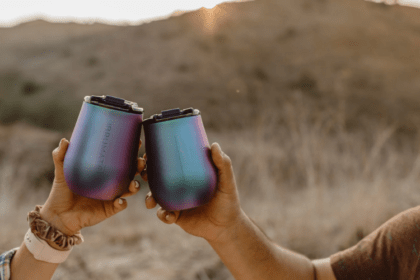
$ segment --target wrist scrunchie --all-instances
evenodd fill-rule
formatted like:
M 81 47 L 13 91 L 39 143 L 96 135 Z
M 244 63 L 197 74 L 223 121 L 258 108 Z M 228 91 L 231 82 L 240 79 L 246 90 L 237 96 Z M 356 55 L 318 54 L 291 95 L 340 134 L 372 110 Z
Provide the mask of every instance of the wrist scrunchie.
M 40 211 L 43 206 L 41 205 L 36 205 L 35 210 L 28 213 L 27 219 L 29 223 L 32 233 L 41 239 L 46 241 L 50 241 L 57 245 L 60 249 L 66 251 L 71 249 L 75 245 L 81 244 L 84 241 L 81 233 L 79 230 L 74 236 L 69 236 L 63 233 L 57 229 L 53 227 L 46 221 L 42 219 L 40 215 Z

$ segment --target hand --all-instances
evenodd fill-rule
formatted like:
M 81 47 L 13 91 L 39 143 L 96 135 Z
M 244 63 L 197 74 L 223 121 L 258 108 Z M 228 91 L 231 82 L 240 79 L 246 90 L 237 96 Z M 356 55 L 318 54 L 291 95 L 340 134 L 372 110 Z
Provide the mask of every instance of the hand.
M 87 198 L 73 193 L 67 186 L 64 176 L 63 167 L 64 159 L 69 143 L 64 137 L 60 142 L 59 147 L 52 152 L 55 168 L 55 176 L 52 189 L 46 202 L 41 210 L 41 217 L 53 226 L 65 234 L 70 235 L 74 234 L 83 228 L 97 224 L 106 219 L 127 208 L 127 203 L 125 199 L 119 198 L 113 201 L 104 201 Z M 132 180 L 129 186 L 129 190 L 120 197 L 127 197 L 133 195 L 139 191 L 140 187 L 140 182 Z M 145 161 L 143 158 L 138 158 L 137 168 L 138 169 L 137 175 L 144 169 Z M 139 146 L 142 145 L 140 140 Z
M 160 220 L 167 224 L 171 224 L 175 223 L 188 233 L 205 239 L 210 242 L 222 239 L 229 228 L 235 225 L 244 219 L 245 215 L 241 208 L 233 170 L 230 158 L 221 150 L 219 144 L 213 142 L 211 149 L 212 159 L 218 170 L 218 186 L 215 194 L 212 200 L 207 204 L 200 207 L 181 211 L 167 211 L 161 208 L 158 208 L 157 215 Z M 154 208 L 157 204 L 150 191 L 146 198 L 146 207 L 149 209 Z M 147 182 L 147 176 L 146 172 L 141 172 L 142 178 Z M 146 154 L 143 159 L 147 160 Z

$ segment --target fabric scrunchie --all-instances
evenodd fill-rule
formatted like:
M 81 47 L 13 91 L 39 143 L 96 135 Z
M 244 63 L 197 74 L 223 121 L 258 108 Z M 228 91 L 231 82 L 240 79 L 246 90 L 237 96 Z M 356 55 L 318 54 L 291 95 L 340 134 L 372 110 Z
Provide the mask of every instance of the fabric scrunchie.
M 74 236 L 69 236 L 63 233 L 57 229 L 53 227 L 47 222 L 40 217 L 40 211 L 43 206 L 41 205 L 36 205 L 35 210 L 28 213 L 27 219 L 29 223 L 32 233 L 41 239 L 46 241 L 50 241 L 57 245 L 60 249 L 66 251 L 71 249 L 75 245 L 81 244 L 84 241 L 81 233 L 79 230 Z

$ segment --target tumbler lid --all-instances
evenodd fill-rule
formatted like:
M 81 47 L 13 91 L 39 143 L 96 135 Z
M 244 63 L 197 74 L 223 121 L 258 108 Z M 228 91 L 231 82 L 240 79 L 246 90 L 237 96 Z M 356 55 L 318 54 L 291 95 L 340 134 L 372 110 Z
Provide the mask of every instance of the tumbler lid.
M 153 115 L 149 118 L 143 121 L 143 124 L 147 123 L 165 121 L 180 118 L 197 115 L 200 115 L 200 111 L 198 109 L 194 109 L 192 107 L 185 109 L 181 110 L 178 108 L 176 108 L 168 110 L 161 111 L 161 114 L 155 114 Z
M 96 105 L 122 111 L 139 114 L 143 114 L 143 108 L 138 107 L 138 104 L 134 102 L 115 97 L 111 96 L 97 96 L 91 95 L 93 96 L 86 96 L 84 99 L 85 102 Z

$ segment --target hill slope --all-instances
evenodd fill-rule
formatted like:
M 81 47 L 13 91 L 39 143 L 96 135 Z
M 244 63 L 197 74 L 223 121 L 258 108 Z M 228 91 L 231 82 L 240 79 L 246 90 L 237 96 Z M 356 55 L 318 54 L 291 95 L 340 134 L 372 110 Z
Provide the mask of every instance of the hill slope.
M 82 26 L 75 24 L 55 24 L 39 21 L 0 31 L 0 119 L 7 122 L 23 118 L 42 126 L 57 129 L 72 129 L 84 95 L 112 95 L 134 100 L 144 107 L 147 117 L 166 108 L 194 106 L 201 109 L 207 126 L 217 129 L 246 127 L 259 110 L 274 110 L 297 89 L 318 104 L 340 99 L 345 100 L 349 123 L 357 124 L 361 116 L 377 118 L 390 122 L 397 121 L 402 128 L 415 129 L 419 104 L 417 93 L 420 87 L 419 72 L 420 10 L 406 7 L 381 5 L 362 1 L 294 0 L 277 1 L 267 0 L 252 2 L 222 4 L 211 10 L 204 9 L 140 26 L 115 27 L 102 25 Z

